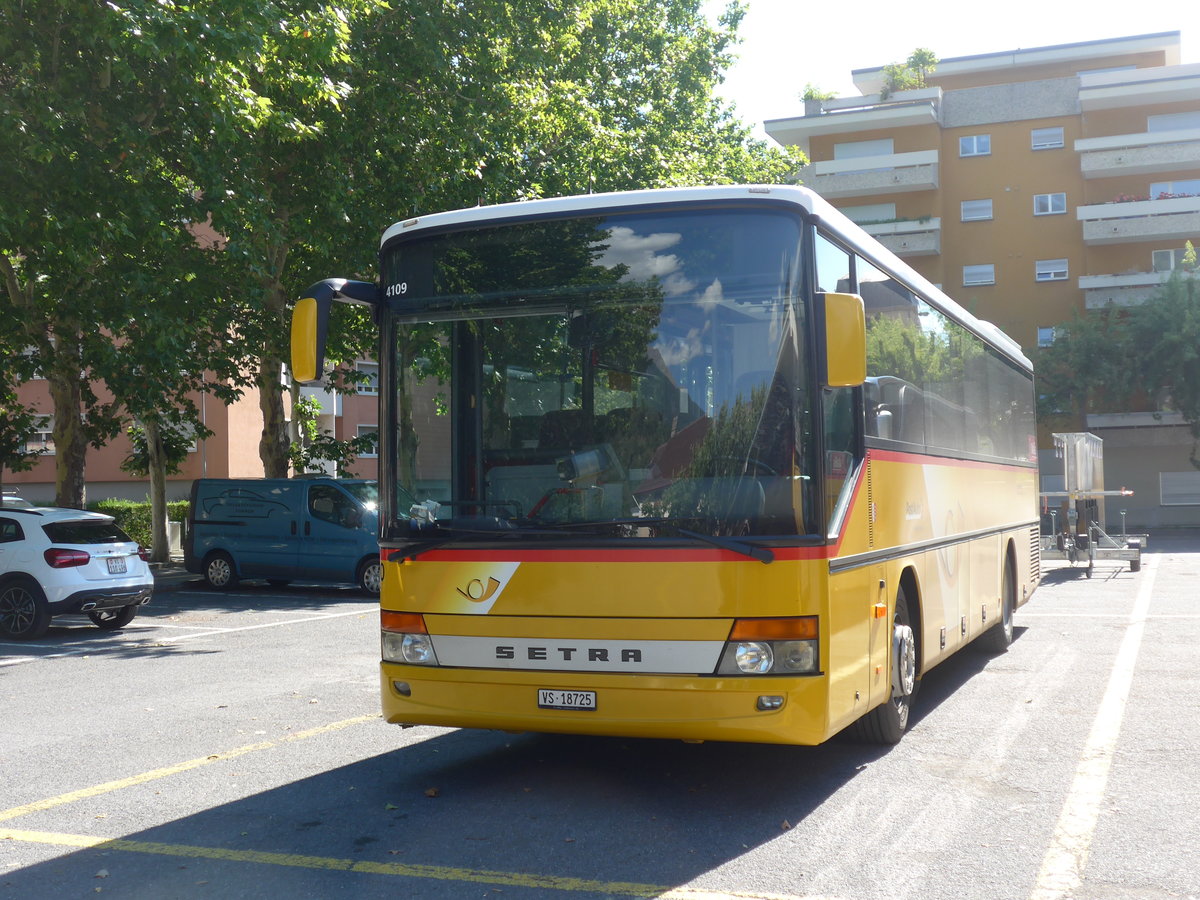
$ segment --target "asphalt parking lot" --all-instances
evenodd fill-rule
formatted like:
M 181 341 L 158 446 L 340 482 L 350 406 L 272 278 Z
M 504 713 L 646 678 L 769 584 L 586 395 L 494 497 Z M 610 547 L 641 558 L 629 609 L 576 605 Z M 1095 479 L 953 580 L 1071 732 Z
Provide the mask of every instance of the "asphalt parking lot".
M 1031 603 L 1018 612 L 1016 641 L 1003 657 L 961 653 L 926 677 L 910 732 L 896 748 L 882 749 L 837 741 L 811 749 L 389 727 L 378 716 L 376 602 L 353 589 L 297 584 L 282 590 L 251 582 L 217 595 L 178 571 L 162 572 L 157 598 L 126 630 L 111 634 L 65 618 L 34 646 L 0 645 L 0 698 L 6 723 L 0 743 L 0 897 L 238 898 L 294 897 L 549 898 L 665 897 L 674 900 L 883 900 L 893 898 L 1092 900 L 1200 897 L 1194 848 L 1200 841 L 1200 787 L 1186 774 L 1200 769 L 1200 713 L 1190 661 L 1200 634 L 1200 535 L 1154 539 L 1142 572 L 1098 564 L 1093 577 L 1053 565 Z

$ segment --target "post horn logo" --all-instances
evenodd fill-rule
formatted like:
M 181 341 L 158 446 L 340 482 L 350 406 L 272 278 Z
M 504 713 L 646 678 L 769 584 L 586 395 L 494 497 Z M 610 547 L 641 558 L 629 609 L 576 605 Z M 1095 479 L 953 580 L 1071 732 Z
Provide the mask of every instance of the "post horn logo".
M 501 582 L 493 577 L 488 577 L 486 584 L 480 579 L 473 579 L 464 587 L 455 588 L 461 596 L 473 602 L 484 602 L 493 598 L 501 586 Z

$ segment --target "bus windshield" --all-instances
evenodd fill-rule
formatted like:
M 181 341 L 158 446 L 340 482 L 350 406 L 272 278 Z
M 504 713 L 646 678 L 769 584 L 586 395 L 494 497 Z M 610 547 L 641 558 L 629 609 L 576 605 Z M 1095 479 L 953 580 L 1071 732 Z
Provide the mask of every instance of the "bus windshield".
M 395 341 L 404 342 L 419 323 L 444 321 L 452 360 L 449 417 L 454 423 L 453 470 L 440 516 L 466 526 L 472 517 L 515 528 L 571 530 L 588 524 L 625 537 L 652 537 L 685 529 L 703 536 L 815 534 L 813 409 L 800 272 L 801 222 L 793 212 L 705 209 L 544 220 L 446 233 L 391 244 L 383 254 L 384 285 L 394 285 L 387 314 Z

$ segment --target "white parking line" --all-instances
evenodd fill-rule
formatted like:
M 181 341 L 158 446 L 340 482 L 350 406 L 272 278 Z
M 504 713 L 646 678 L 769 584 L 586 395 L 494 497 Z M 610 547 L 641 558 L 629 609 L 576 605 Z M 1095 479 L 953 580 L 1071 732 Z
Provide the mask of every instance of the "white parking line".
M 1108 685 L 1102 699 L 1044 859 L 1030 900 L 1060 900 L 1074 895 L 1079 888 L 1097 823 L 1144 633 L 1156 572 L 1155 560 L 1151 558 L 1143 567 L 1141 586 L 1128 620 L 1129 624 L 1118 651 Z
M 152 640 L 156 643 L 172 643 L 204 637 L 299 624 L 345 617 L 371 615 L 375 610 L 356 609 L 351 611 L 316 615 L 276 622 L 227 628 L 205 627 L 201 630 L 187 634 L 155 638 L 139 636 L 139 640 Z M 0 649 L 7 646 L 24 650 L 33 649 L 51 650 L 56 652 L 34 656 L 26 655 L 0 659 L 0 667 L 42 660 L 94 654 L 103 651 L 108 645 L 80 646 L 65 650 L 59 644 L 23 642 L 0 642 Z M 194 629 L 203 627 L 170 624 L 156 625 L 150 622 L 138 623 L 139 630 L 172 629 Z
M 319 615 L 270 623 L 262 623 L 254 625 L 229 628 L 215 628 L 192 634 L 165 638 L 166 641 L 180 641 L 214 635 L 227 634 L 252 630 L 281 627 L 294 624 L 353 616 L 369 615 L 370 613 L 361 609 L 357 609 L 352 611 Z

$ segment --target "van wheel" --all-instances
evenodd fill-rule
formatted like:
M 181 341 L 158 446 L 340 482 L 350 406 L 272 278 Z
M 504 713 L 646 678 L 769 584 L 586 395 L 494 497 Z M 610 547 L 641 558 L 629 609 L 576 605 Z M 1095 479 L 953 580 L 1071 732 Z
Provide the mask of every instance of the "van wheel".
M 859 741 L 876 744 L 894 744 L 899 742 L 907 728 L 913 700 L 920 684 L 917 674 L 916 636 L 913 632 L 904 589 L 898 588 L 893 625 L 892 669 L 891 695 L 888 700 L 873 709 L 852 725 L 849 734 Z
M 380 595 L 383 576 L 382 564 L 377 556 L 365 560 L 360 564 L 357 575 L 357 582 L 360 589 L 369 594 Z
M 206 558 L 203 568 L 203 576 L 206 583 L 211 589 L 224 590 L 232 588 L 238 583 L 238 578 L 232 557 L 223 551 L 216 551 Z
M 21 640 L 39 639 L 48 629 L 51 616 L 44 593 L 33 579 L 23 578 L 13 578 L 0 588 L 0 635 Z
M 130 623 L 135 617 L 138 611 L 138 604 L 122 607 L 88 612 L 88 616 L 97 627 L 106 630 L 112 630 L 121 628 Z

